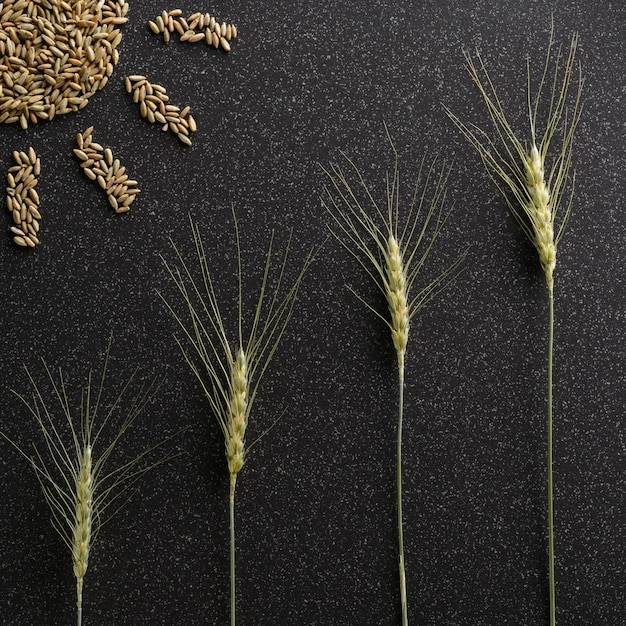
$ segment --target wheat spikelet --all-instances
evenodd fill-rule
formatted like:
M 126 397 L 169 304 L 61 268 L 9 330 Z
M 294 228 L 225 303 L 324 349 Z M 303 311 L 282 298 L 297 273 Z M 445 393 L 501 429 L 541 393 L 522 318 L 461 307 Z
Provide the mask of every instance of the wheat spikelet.
M 91 446 L 87 444 L 84 448 L 79 460 L 79 470 L 76 482 L 75 505 L 75 517 L 72 532 L 73 537 L 72 546 L 72 554 L 74 574 L 77 580 L 77 588 L 78 604 L 82 607 L 82 594 L 83 580 L 87 570 L 92 528 L 93 494 L 94 481 L 92 471 L 92 461 Z
M 511 212 L 537 251 L 549 290 L 553 289 L 558 245 L 568 221 L 574 192 L 574 176 L 571 177 L 570 193 L 564 215 L 557 228 L 556 223 L 568 183 L 574 136 L 582 111 L 581 96 L 584 83 L 580 67 L 575 78 L 575 58 L 579 36 L 573 35 L 566 57 L 558 48 L 554 64 L 552 81 L 548 80 L 551 63 L 555 27 L 552 25 L 545 63 L 534 101 L 531 92 L 531 76 L 530 61 L 527 62 L 527 105 L 530 136 L 528 141 L 519 139 L 509 122 L 500 99 L 480 54 L 476 53 L 478 63 L 465 51 L 467 70 L 482 96 L 494 128 L 493 137 L 474 124 L 466 124 L 446 107 L 447 114 L 479 154 L 487 171 L 503 195 Z M 551 84 L 548 108 L 543 135 L 538 134 L 539 106 L 546 83 Z M 551 146 L 556 140 L 560 145 L 552 156 Z M 551 166 L 545 166 L 550 153 Z
M 410 325 L 406 276 L 399 242 L 393 235 L 389 235 L 384 256 L 387 281 L 385 294 L 391 318 L 390 328 L 394 346 L 398 355 L 399 365 L 403 370 L 404 366 L 404 356 L 406 352 Z
M 244 351 L 240 348 L 234 361 L 231 366 L 229 412 L 227 422 L 226 453 L 231 481 L 235 480 L 238 473 L 243 467 L 245 460 L 245 433 L 247 426 L 247 410 L 249 390 L 249 381 L 247 373 L 247 359 Z

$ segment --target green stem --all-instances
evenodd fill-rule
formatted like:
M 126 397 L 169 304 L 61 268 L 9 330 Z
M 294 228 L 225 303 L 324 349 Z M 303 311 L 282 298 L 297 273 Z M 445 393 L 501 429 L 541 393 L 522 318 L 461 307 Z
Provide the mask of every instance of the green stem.
M 399 562 L 399 574 L 402 618 L 402 626 L 408 626 L 408 615 L 406 585 L 406 578 L 404 557 L 403 534 L 402 492 L 402 431 L 403 409 L 404 381 L 404 354 L 398 354 L 399 380 L 399 401 L 397 435 L 397 514 L 398 536 Z
M 555 626 L 556 622 L 555 570 L 554 541 L 553 475 L 553 455 L 552 428 L 553 424 L 552 409 L 552 371 L 553 349 L 554 311 L 554 306 L 553 289 L 549 286 L 549 326 L 548 349 L 548 369 L 547 373 L 548 393 L 547 422 L 547 444 L 548 450 L 547 473 L 548 509 L 548 536 L 549 558 L 549 591 L 550 613 L 550 626 Z
M 235 626 L 235 611 L 236 607 L 235 596 L 235 529 L 234 506 L 235 496 L 236 474 L 230 477 L 229 511 L 230 521 L 230 586 L 231 626 Z
M 81 626 L 82 622 L 82 598 L 83 582 L 83 578 L 78 578 L 77 581 L 77 626 Z

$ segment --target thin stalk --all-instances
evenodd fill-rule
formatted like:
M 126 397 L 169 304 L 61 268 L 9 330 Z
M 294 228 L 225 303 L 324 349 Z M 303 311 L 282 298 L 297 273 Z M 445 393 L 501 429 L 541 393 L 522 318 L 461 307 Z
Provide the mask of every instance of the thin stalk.
M 235 516 L 234 518 L 235 509 L 234 505 L 235 501 L 235 497 L 236 475 L 231 476 L 229 502 L 230 528 L 230 590 L 231 612 L 231 626 L 235 626 L 236 620 L 235 613 L 236 607 L 235 590 L 236 586 L 235 579 Z
M 403 535 L 402 489 L 402 435 L 404 383 L 404 364 L 400 362 L 400 355 L 399 357 L 399 394 L 398 415 L 397 438 L 397 512 L 398 534 L 399 566 L 399 573 L 402 619 L 402 626 L 408 626 L 408 613 L 406 587 L 406 577 L 404 556 Z
M 77 626 L 82 626 L 82 597 L 83 579 L 79 579 L 77 582 Z
M 553 481 L 552 427 L 552 371 L 553 349 L 554 311 L 554 305 L 553 288 L 548 288 L 549 302 L 549 323 L 548 346 L 548 365 L 547 372 L 548 394 L 547 419 L 547 438 L 548 454 L 547 469 L 548 525 L 549 569 L 549 592 L 550 614 L 550 626 L 555 626 L 556 622 L 555 570 L 554 537 Z

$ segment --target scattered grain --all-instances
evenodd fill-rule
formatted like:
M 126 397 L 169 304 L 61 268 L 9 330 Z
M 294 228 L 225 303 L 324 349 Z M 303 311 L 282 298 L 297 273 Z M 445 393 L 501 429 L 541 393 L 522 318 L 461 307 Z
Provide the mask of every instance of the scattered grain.
M 83 145 L 83 150 L 78 147 L 73 150 L 75 155 L 82 161 L 81 166 L 82 170 L 89 179 L 95 180 L 98 184 L 107 194 L 108 201 L 117 214 L 129 211 L 129 205 L 140 191 L 136 180 L 129 179 L 126 173 L 126 167 L 122 166 L 119 159 L 115 158 L 111 149 L 93 141 L 93 125 L 84 132 L 77 135 L 76 140 L 77 146 Z M 122 197 L 126 203 L 122 205 Z M 130 201 L 126 202 L 129 197 Z
M 159 123 L 163 131 L 170 131 L 177 135 L 180 141 L 187 145 L 192 145 L 189 135 L 197 130 L 197 125 L 190 113 L 190 107 L 186 106 L 181 110 L 179 106 L 169 103 L 169 97 L 165 88 L 161 85 L 149 82 L 146 77 L 138 75 L 127 76 L 125 80 L 127 92 L 132 94 L 133 101 L 139 105 L 140 115 L 152 123 Z
M 221 47 L 226 53 L 232 49 L 229 42 L 237 38 L 237 30 L 236 25 L 218 21 L 208 13 L 195 12 L 186 19 L 182 17 L 182 10 L 175 9 L 168 11 L 163 10 L 161 14 L 148 22 L 149 29 L 156 35 L 161 35 L 166 43 L 170 41 L 171 34 L 176 32 L 182 42 L 196 43 L 204 40 L 208 46 Z
M 40 160 L 33 148 L 29 147 L 27 152 L 13 151 L 13 158 L 16 164 L 9 169 L 7 176 L 6 198 L 7 207 L 13 218 L 14 226 L 10 226 L 10 231 L 14 234 L 13 241 L 21 247 L 34 247 L 39 241 L 35 233 L 39 231 L 39 224 L 37 220 L 41 220 L 41 215 L 38 209 L 40 202 L 39 195 L 35 188 L 37 184 L 40 171 Z

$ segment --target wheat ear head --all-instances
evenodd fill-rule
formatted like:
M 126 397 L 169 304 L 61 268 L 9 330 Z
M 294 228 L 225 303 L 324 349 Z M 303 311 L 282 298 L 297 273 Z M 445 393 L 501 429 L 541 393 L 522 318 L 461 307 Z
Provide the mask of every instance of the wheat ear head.
M 184 358 L 199 382 L 224 435 L 225 451 L 232 483 L 246 462 L 247 450 L 245 438 L 249 417 L 262 377 L 279 345 L 293 312 L 295 301 L 305 273 L 316 255 L 311 252 L 291 287 L 285 287 L 284 280 L 290 248 L 290 239 L 285 249 L 272 292 L 268 294 L 268 285 L 274 252 L 274 237 L 273 232 L 265 258 L 257 303 L 249 322 L 249 332 L 245 332 L 243 281 L 241 253 L 238 223 L 233 210 L 236 237 L 238 293 L 236 326 L 237 330 L 234 342 L 226 327 L 198 225 L 190 218 L 197 268 L 185 259 L 175 243 L 171 241 L 179 266 L 162 260 L 183 302 L 183 312 L 159 292 L 158 293 L 183 333 L 185 340 L 176 339 Z
M 438 175 L 436 171 L 436 159 L 428 168 L 422 160 L 407 212 L 400 212 L 400 175 L 398 154 L 387 129 L 387 135 L 394 157 L 394 169 L 386 178 L 386 209 L 380 208 L 358 168 L 349 158 L 345 157 L 352 175 L 345 174 L 340 166 L 333 164 L 328 168 L 323 168 L 328 180 L 323 199 L 323 204 L 334 223 L 330 230 L 342 246 L 356 258 L 384 295 L 387 303 L 389 318 L 378 312 L 361 297 L 356 296 L 389 327 L 397 358 L 399 390 L 398 401 L 397 452 L 397 512 L 399 583 L 403 626 L 408 624 L 407 588 L 403 540 L 402 483 L 402 435 L 405 362 L 411 320 L 424 305 L 432 299 L 455 278 L 465 257 L 461 255 L 444 271 L 413 295 L 413 286 L 448 218 L 450 212 L 444 210 L 446 199 L 446 187 L 450 169 L 444 166 Z
M 540 263 L 545 275 L 549 288 L 553 286 L 553 276 L 556 265 L 556 249 L 553 214 L 550 204 L 551 199 L 549 189 L 544 176 L 544 159 L 542 159 L 535 144 L 527 156 L 525 165 L 526 173 L 526 185 L 529 197 L 528 204 L 524 209 L 532 224 L 534 244 L 538 252 Z
M 451 209 L 446 209 L 447 183 L 451 168 L 444 166 L 438 172 L 436 159 L 428 166 L 425 157 L 421 162 L 410 201 L 405 212 L 400 210 L 401 199 L 399 157 L 391 137 L 387 129 L 388 140 L 394 157 L 394 167 L 386 181 L 386 208 L 381 208 L 359 170 L 352 160 L 343 155 L 352 176 L 335 163 L 323 169 L 327 177 L 323 200 L 323 205 L 334 223 L 330 230 L 339 243 L 356 258 L 384 295 L 390 316 L 389 320 L 373 309 L 360 295 L 354 294 L 389 326 L 400 369 L 403 373 L 411 320 L 420 310 L 450 284 L 460 270 L 465 254 L 458 257 L 448 268 L 414 293 L 416 280 L 447 221 Z
M 579 35 L 573 34 L 566 57 L 559 46 L 554 64 L 552 81 L 547 79 L 550 71 L 554 36 L 554 25 L 552 24 L 545 62 L 534 100 L 531 91 L 531 77 L 530 60 L 527 61 L 527 110 L 529 126 L 529 138 L 525 140 L 518 138 L 509 121 L 481 55 L 476 51 L 477 63 L 468 51 L 464 51 L 467 70 L 483 98 L 493 126 L 493 136 L 472 123 L 466 124 L 445 106 L 446 113 L 479 154 L 488 173 L 503 195 L 511 212 L 535 247 L 549 288 L 553 289 L 558 245 L 568 221 L 573 197 L 575 176 L 571 177 L 570 192 L 564 214 L 557 228 L 556 222 L 568 184 L 572 155 L 574 135 L 582 113 L 581 97 L 584 82 L 579 64 L 576 77 L 575 58 Z M 539 105 L 542 100 L 542 91 L 551 83 L 548 108 L 543 135 L 538 134 Z M 550 148 L 557 140 L 560 145 L 553 155 Z M 549 158 L 552 165 L 546 166 Z
M 410 320 L 409 313 L 407 282 L 399 242 L 393 235 L 389 235 L 385 252 L 385 270 L 387 277 L 387 283 L 386 296 L 391 317 L 390 329 L 394 346 L 398 355 L 399 365 L 403 370 L 404 366 L 404 358 L 408 341 Z
M 84 577 L 87 571 L 92 529 L 93 495 L 94 482 L 92 471 L 92 451 L 90 445 L 85 445 L 79 460 L 79 469 L 76 481 L 75 508 L 75 517 L 72 532 L 72 552 L 73 568 L 77 583 L 77 603 L 82 607 L 82 593 Z
M 240 348 L 237 352 L 235 360 L 231 363 L 229 412 L 227 420 L 226 453 L 231 480 L 235 480 L 238 473 L 243 467 L 245 460 L 245 433 L 247 426 L 249 383 L 247 372 L 247 359 L 244 350 Z

